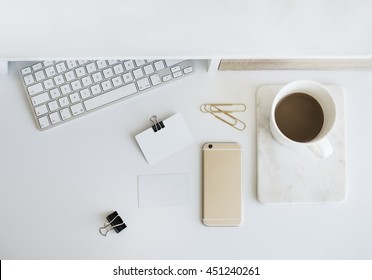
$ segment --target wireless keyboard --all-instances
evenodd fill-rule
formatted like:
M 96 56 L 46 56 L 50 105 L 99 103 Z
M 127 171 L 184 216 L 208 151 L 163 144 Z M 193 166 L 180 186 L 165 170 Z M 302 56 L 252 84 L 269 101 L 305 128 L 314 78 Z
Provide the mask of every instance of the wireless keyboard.
M 90 112 L 117 101 L 129 98 L 187 76 L 195 71 L 191 60 L 99 60 L 95 61 L 81 60 L 69 60 L 67 61 L 45 61 L 35 63 L 20 70 L 23 82 L 38 128 L 44 130 L 84 115 Z

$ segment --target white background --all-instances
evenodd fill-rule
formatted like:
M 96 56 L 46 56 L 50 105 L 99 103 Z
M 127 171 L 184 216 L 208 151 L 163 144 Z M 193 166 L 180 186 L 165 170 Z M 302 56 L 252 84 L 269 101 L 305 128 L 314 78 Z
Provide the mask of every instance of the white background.
M 0 259 L 370 259 L 372 255 L 371 184 L 370 167 L 372 132 L 370 126 L 372 97 L 371 70 L 317 71 L 251 71 L 206 73 L 207 62 L 196 62 L 197 71 L 193 76 L 148 94 L 116 104 L 42 133 L 36 129 L 15 65 L 11 64 L 9 75 L 0 78 L 0 129 L 1 133 L 0 144 Z M 348 198 L 344 203 L 327 205 L 262 205 L 256 199 L 256 149 L 255 94 L 258 87 L 267 84 L 283 84 L 299 79 L 310 79 L 326 84 L 338 84 L 345 89 L 345 100 Z M 207 141 L 237 141 L 242 145 L 244 152 L 244 218 L 242 226 L 235 228 L 208 228 L 201 223 L 201 146 Z M 194 144 L 153 166 L 148 166 L 133 136 L 152 125 L 148 118 L 155 114 L 161 119 L 178 112 L 182 113 L 195 139 Z M 138 208 L 137 176 L 145 174 L 165 174 L 188 173 L 190 181 L 190 206 L 183 207 L 146 209 Z M 247 129 L 242 133 L 199 111 L 199 105 L 208 102 L 244 102 L 247 106 L 246 113 L 235 115 L 247 123 Z M 119 234 L 111 232 L 106 238 L 97 232 L 108 214 L 116 209 L 129 227 Z
M 371 69 L 335 71 L 255 71 L 207 73 L 205 61 L 198 64 L 197 73 L 188 79 L 126 102 L 122 102 L 49 131 L 41 132 L 36 129 L 15 65 L 10 63 L 10 74 L 0 76 L 0 259 L 370 259 L 372 255 L 372 202 L 371 173 L 370 168 L 372 133 L 370 126 L 372 97 Z M 57 58 L 184 57 L 199 58 L 370 57 L 372 49 L 372 30 L 371 1 L 302 1 L 286 0 L 216 1 L 210 0 L 164 1 L 126 0 L 92 1 L 0 0 L 0 60 L 11 60 Z M 256 147 L 255 92 L 260 85 L 283 84 L 299 79 L 310 79 L 327 84 L 338 84 L 345 89 L 345 100 L 348 198 L 344 203 L 329 205 L 262 205 L 256 199 Z M 244 149 L 244 223 L 239 228 L 207 228 L 201 224 L 201 146 L 207 141 L 238 141 Z M 191 146 L 153 166 L 147 164 L 133 137 L 150 126 L 149 117 L 155 114 L 161 119 L 168 117 L 181 111 L 196 140 Z M 189 207 L 145 209 L 138 208 L 137 175 L 188 173 L 190 180 L 190 203 Z M 199 111 L 199 106 L 207 102 L 244 102 L 247 106 L 247 112 L 237 116 L 247 123 L 247 129 L 242 133 Z M 116 209 L 129 227 L 122 232 L 103 237 L 97 232 L 108 214 Z
M 1 0 L 0 19 L 0 59 L 19 60 L 32 58 L 41 60 L 47 57 L 61 58 L 76 57 L 105 58 L 134 57 L 170 57 L 207 58 L 284 57 L 310 57 L 371 56 L 372 40 L 370 35 L 372 31 L 372 0 L 339 1 L 335 0 L 324 1 L 320 0 L 305 1 L 291 0 L 205 0 L 201 1 L 197 0 L 109 0 L 105 1 L 93 0 L 67 0 L 61 1 L 39 0 Z

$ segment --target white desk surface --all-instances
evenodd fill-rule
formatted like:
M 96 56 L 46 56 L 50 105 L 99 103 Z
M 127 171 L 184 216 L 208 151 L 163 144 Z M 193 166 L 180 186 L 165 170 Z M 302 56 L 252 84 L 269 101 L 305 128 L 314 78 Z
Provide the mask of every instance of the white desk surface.
M 184 1 L 162 0 L 112 0 L 108 1 L 90 0 L 67 0 L 61 1 L 39 0 L 26 1 L 22 0 L 0 0 L 0 60 L 10 60 L 57 58 L 79 58 L 164 57 L 220 58 L 291 57 L 371 57 L 372 50 L 372 0 L 336 1 L 313 0 L 309 1 L 279 0 L 274 1 L 268 0 L 190 0 Z
M 19 78 L 12 62 L 9 74 L 0 76 L 0 225 L 0 259 L 329 259 L 347 259 L 372 258 L 372 202 L 372 181 L 370 163 L 372 152 L 371 108 L 372 100 L 371 70 L 325 71 L 251 71 L 206 73 L 206 61 L 198 61 L 196 72 L 193 76 L 148 94 L 116 104 L 50 130 L 42 132 L 37 130 Z M 298 79 L 310 79 L 329 84 L 340 84 L 345 90 L 348 196 L 345 203 L 326 205 L 263 205 L 256 199 L 256 150 L 255 97 L 257 88 L 262 85 L 286 83 Z M 244 149 L 244 218 L 242 226 L 235 228 L 206 228 L 201 221 L 202 188 L 201 183 L 201 146 L 208 141 L 238 141 Z M 191 146 L 153 166 L 148 166 L 133 136 L 148 127 L 150 115 L 157 114 L 160 119 L 176 113 L 181 112 L 196 140 Z M 155 209 L 137 208 L 137 176 L 145 174 L 165 174 L 188 173 L 190 181 L 190 206 Z M 248 124 L 244 132 L 237 131 L 210 116 L 199 111 L 199 106 L 207 102 L 242 102 L 247 104 L 247 111 L 239 116 Z M 111 232 L 107 237 L 100 236 L 98 229 L 105 221 L 105 216 L 116 209 L 129 227 L 119 234 Z

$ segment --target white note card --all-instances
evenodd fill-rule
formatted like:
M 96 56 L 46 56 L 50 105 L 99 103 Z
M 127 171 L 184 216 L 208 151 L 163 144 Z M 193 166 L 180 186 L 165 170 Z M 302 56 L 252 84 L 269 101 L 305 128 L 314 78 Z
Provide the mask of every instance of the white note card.
M 185 147 L 191 144 L 194 140 L 181 114 L 178 113 L 164 120 L 163 121 L 164 127 L 159 130 L 155 132 L 152 127 L 135 136 L 135 138 L 143 153 L 146 159 L 149 164 L 153 164 L 167 157 Z
M 187 206 L 189 202 L 189 183 L 188 174 L 157 174 L 153 175 L 142 175 L 138 176 L 138 203 L 139 207 L 166 207 Z

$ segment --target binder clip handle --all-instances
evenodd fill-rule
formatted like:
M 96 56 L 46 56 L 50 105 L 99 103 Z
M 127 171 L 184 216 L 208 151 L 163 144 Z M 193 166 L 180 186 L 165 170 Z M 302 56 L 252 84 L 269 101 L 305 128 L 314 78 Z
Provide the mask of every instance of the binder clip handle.
M 166 126 L 163 123 L 163 121 L 158 122 L 157 117 L 156 115 L 155 115 L 151 117 L 150 120 L 153 124 L 152 129 L 153 129 L 155 133 L 156 132 L 160 130 Z
M 107 228 L 110 226 L 110 223 L 105 223 L 104 226 L 99 228 L 100 234 L 104 236 L 107 236 L 107 234 L 111 229 L 112 231 L 112 228 L 110 229 Z

